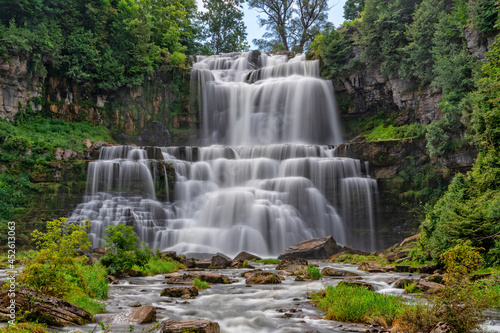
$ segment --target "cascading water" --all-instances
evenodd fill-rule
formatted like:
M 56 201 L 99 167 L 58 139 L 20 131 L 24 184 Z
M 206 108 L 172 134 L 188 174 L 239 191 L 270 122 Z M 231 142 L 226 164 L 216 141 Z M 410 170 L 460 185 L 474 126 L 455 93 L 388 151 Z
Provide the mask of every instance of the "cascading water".
M 101 246 L 105 226 L 121 223 L 133 225 L 140 238 L 152 248 L 175 250 L 180 253 L 199 252 L 234 254 L 240 251 L 247 251 L 262 255 L 275 256 L 293 243 L 310 238 L 331 235 L 341 244 L 347 244 L 368 252 L 377 248 L 374 216 L 376 181 L 363 175 L 367 168 L 359 160 L 335 157 L 334 144 L 342 142 L 331 83 L 319 78 L 319 63 L 298 56 L 290 60 L 285 56 L 266 56 L 251 52 L 222 56 L 198 57 L 192 71 L 192 86 L 199 104 L 201 124 L 201 143 L 206 147 L 166 147 L 162 148 L 106 147 L 101 149 L 100 160 L 90 163 L 86 201 L 77 207 L 69 221 L 76 222 L 91 219 L 91 237 L 94 247 Z M 167 168 L 171 164 L 175 170 L 175 194 L 169 196 Z

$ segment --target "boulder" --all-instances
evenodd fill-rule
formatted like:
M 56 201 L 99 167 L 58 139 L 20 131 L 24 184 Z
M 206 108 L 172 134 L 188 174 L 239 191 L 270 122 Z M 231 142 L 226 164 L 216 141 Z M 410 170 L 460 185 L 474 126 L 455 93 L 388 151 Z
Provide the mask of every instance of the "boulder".
M 231 266 L 231 261 L 219 255 L 216 255 L 211 258 L 211 264 L 209 268 L 214 269 L 224 269 Z
M 208 269 L 212 265 L 212 261 L 209 259 L 198 259 L 200 260 L 195 260 L 195 267 L 199 268 Z
M 68 326 L 83 325 L 92 321 L 92 315 L 83 309 L 58 298 L 36 292 L 28 288 L 18 287 L 15 298 L 16 310 L 16 314 L 19 318 L 25 313 L 29 312 L 28 317 L 30 321 L 37 321 L 40 323 L 45 323 L 51 326 Z M 10 310 L 9 308 L 11 299 L 8 295 L 7 291 L 0 289 L 0 321 L 6 321 L 10 320 Z
M 185 332 L 200 333 L 220 333 L 220 328 L 218 323 L 203 319 L 192 319 L 174 322 L 176 321 L 166 321 L 161 324 L 160 332 L 165 333 L 181 333 Z
M 409 278 L 402 277 L 395 281 L 394 286 L 396 288 L 404 289 L 406 285 L 407 286 L 408 285 L 416 282 L 416 280 Z
M 409 270 L 411 266 L 409 265 L 397 265 L 395 266 L 396 272 L 409 272 Z
M 442 283 L 444 280 L 444 275 L 440 274 L 434 274 L 429 276 L 428 277 L 424 279 L 431 282 L 439 283 L 442 284 Z
M 374 291 L 376 290 L 373 284 L 360 280 L 354 279 L 348 278 L 350 279 L 346 279 L 339 283 L 339 285 L 347 285 L 360 287 L 364 288 L 368 290 Z
M 243 268 L 250 269 L 254 269 L 255 267 L 247 263 L 249 262 L 245 260 L 246 261 L 232 261 L 231 266 L 232 268 L 241 269 L 245 269 Z
M 198 295 L 198 289 L 194 287 L 169 287 L 164 289 L 163 289 L 161 293 L 161 296 L 175 297 L 182 297 L 183 295 L 196 296 Z
M 360 270 L 372 273 L 378 273 L 385 272 L 385 271 L 380 264 L 375 263 L 371 263 L 363 262 L 358 268 L 358 270 Z
M 438 283 L 427 281 L 422 279 L 418 281 L 417 287 L 421 290 L 426 294 L 435 294 L 445 287 L 444 286 L 444 285 Z
M 305 259 L 294 257 L 286 257 L 281 260 L 281 262 L 277 265 L 276 270 L 285 270 L 293 272 L 296 268 L 298 266 L 307 266 L 309 262 Z
M 420 270 L 422 272 L 420 273 L 433 274 L 438 268 L 438 266 L 433 264 L 428 264 L 430 265 L 423 265 Z
M 326 267 L 320 272 L 325 276 L 335 276 L 339 277 L 344 276 L 345 271 L 340 270 L 330 267 Z
M 247 252 L 241 252 L 232 260 L 235 261 L 244 261 L 261 260 L 261 257 L 251 254 Z
M 331 235 L 327 237 L 318 238 L 302 241 L 293 245 L 289 247 L 278 256 L 278 259 L 282 259 L 286 257 L 292 257 L 308 259 L 328 259 L 333 255 L 339 252 L 338 247 L 336 242 Z
M 135 310 L 131 313 L 129 321 L 132 323 L 145 324 L 154 322 L 156 319 L 156 309 L 155 307 L 150 305 L 146 305 L 139 308 Z
M 230 279 L 226 276 L 221 274 L 206 272 L 191 272 L 188 274 L 181 275 L 179 274 L 172 274 L 166 276 L 168 284 L 182 284 L 191 285 L 195 278 L 206 282 L 212 284 L 222 284 L 220 283 L 228 284 L 232 283 Z
M 274 273 L 264 271 L 256 270 L 255 271 L 251 271 L 246 273 L 245 275 L 247 284 L 277 284 L 281 283 L 281 280 L 279 275 Z
M 130 307 L 141 307 L 142 305 L 140 302 L 136 301 L 137 302 L 133 302 L 127 305 Z
M 161 252 L 161 254 L 160 254 L 162 258 L 171 258 L 172 260 L 179 261 L 180 263 L 181 259 L 177 254 L 175 251 L 163 251 L 165 252 Z

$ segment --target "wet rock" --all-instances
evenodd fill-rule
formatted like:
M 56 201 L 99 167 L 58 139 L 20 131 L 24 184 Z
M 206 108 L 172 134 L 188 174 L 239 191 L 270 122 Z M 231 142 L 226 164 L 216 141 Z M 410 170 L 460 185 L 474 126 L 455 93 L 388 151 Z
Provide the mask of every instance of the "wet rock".
M 208 269 L 212 264 L 211 260 L 209 259 L 198 259 L 200 260 L 195 260 L 195 267 L 199 268 Z
M 222 284 L 220 283 L 228 284 L 232 283 L 230 279 L 227 276 L 220 274 L 208 272 L 191 272 L 188 274 L 181 275 L 179 274 L 172 274 L 166 276 L 168 284 L 184 284 L 191 285 L 195 278 L 206 282 L 212 284 Z
M 109 275 L 107 275 L 107 279 L 111 282 L 113 283 L 114 282 L 118 281 L 118 280 L 115 276 Z
M 131 277 L 141 277 L 143 276 L 143 272 L 138 270 L 131 269 L 124 272 L 125 277 L 126 276 Z
M 261 257 L 251 254 L 247 252 L 241 252 L 232 260 L 235 261 L 244 261 L 261 260 Z
M 422 274 L 423 273 L 431 274 L 433 273 L 439 268 L 437 267 L 439 266 L 430 264 L 428 265 L 423 265 L 420 270 Z
M 442 284 L 444 280 L 444 275 L 440 274 L 434 274 L 432 275 L 431 275 L 426 278 L 424 278 L 428 281 Z
M 249 262 L 245 260 L 243 261 L 234 261 L 231 263 L 231 267 L 239 269 L 254 269 L 255 267 L 247 263 Z
M 404 289 L 405 287 L 406 286 L 416 282 L 416 280 L 408 278 L 403 277 L 401 278 L 400 278 L 395 282 L 394 287 L 397 288 Z
M 384 270 L 380 264 L 375 263 L 371 263 L 363 262 L 358 268 L 358 270 L 360 270 L 372 273 L 380 273 L 384 272 Z
M 218 323 L 203 319 L 191 319 L 193 320 L 173 321 L 166 321 L 161 324 L 160 332 L 165 333 L 181 333 L 185 332 L 202 333 L 220 333 L 220 328 Z
M 277 265 L 276 270 L 285 270 L 293 272 L 296 268 L 298 266 L 306 266 L 308 265 L 308 261 L 306 259 L 293 257 L 286 257 L 281 260 L 280 264 Z
M 219 255 L 218 255 L 211 257 L 211 264 L 209 268 L 214 269 L 224 269 L 231 266 L 231 261 Z
M 161 293 L 161 296 L 175 297 L 182 297 L 183 295 L 196 296 L 198 295 L 198 289 L 194 287 L 169 287 L 164 289 L 163 289 Z
M 454 331 L 453 328 L 450 324 L 444 322 L 440 322 L 429 332 L 432 333 L 450 333 Z
M 196 267 L 196 263 L 194 258 L 186 258 L 188 259 L 181 260 L 181 263 L 185 266 L 187 267 L 185 268 L 192 268 Z
M 337 276 L 339 277 L 344 276 L 345 271 L 340 270 L 330 267 L 326 267 L 322 269 L 321 273 L 325 276 Z
M 382 268 L 384 272 L 396 272 L 395 267 L 394 265 L 386 265 L 388 266 L 383 266 Z
M 141 307 L 142 305 L 140 302 L 136 301 L 137 302 L 133 302 L 128 305 L 130 307 Z
M 132 323 L 145 324 L 154 322 L 156 319 L 156 309 L 155 307 L 150 305 L 146 305 L 139 308 L 135 310 L 131 313 L 129 321 Z
M 364 288 L 368 290 L 374 291 L 376 290 L 374 286 L 374 285 L 364 281 L 355 279 L 349 279 L 351 278 L 347 279 L 346 279 L 339 283 L 339 285 L 347 285 L 360 287 Z
M 22 287 L 18 287 L 15 298 L 16 310 L 17 317 L 28 311 L 33 321 L 36 320 L 40 323 L 45 323 L 51 326 L 68 326 L 83 325 L 92 321 L 92 315 L 83 309 L 58 298 L 39 293 L 27 288 Z M 8 297 L 8 292 L 4 290 L 0 289 L 0 321 L 6 321 L 10 320 L 9 315 L 10 311 L 9 307 L 11 298 Z
M 444 286 L 444 285 L 438 283 L 427 281 L 422 279 L 417 283 L 417 287 L 421 290 L 426 294 L 434 294 L 438 292 L 445 287 Z
M 293 245 L 289 247 L 278 256 L 278 259 L 282 259 L 286 257 L 293 257 L 307 259 L 328 259 L 333 255 L 339 252 L 338 247 L 336 242 L 331 235 L 327 237 L 318 238 L 302 241 Z
M 411 266 L 409 265 L 397 265 L 395 266 L 396 272 L 409 272 L 409 270 Z
M 179 261 L 180 263 L 181 259 L 177 254 L 175 251 L 163 251 L 165 252 L 161 252 L 161 257 L 164 258 L 171 258 L 172 260 Z
M 281 283 L 281 280 L 278 274 L 263 271 L 255 270 L 257 271 L 252 271 L 248 272 L 245 275 L 247 284 L 277 284 Z

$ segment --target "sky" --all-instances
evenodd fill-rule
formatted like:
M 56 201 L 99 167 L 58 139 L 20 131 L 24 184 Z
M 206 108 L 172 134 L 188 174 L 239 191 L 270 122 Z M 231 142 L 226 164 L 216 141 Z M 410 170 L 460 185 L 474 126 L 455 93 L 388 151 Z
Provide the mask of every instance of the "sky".
M 249 10 L 246 2 L 244 5 L 244 21 L 247 28 L 247 32 L 248 34 L 247 38 L 252 50 L 257 48 L 252 44 L 252 40 L 261 38 L 265 31 L 265 27 L 259 27 L 257 19 L 258 13 L 254 10 Z M 328 13 L 328 21 L 333 23 L 335 27 L 339 27 L 344 21 L 343 16 L 343 7 L 346 1 L 347 0 L 328 0 L 329 5 L 331 8 Z

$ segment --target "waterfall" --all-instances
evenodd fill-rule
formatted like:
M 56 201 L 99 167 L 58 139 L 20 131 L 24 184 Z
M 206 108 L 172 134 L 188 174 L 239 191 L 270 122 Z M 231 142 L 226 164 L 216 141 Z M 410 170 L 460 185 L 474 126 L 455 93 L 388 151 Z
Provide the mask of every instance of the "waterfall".
M 309 238 L 333 235 L 337 242 L 370 252 L 377 248 L 375 208 L 377 183 L 362 171 L 369 169 L 358 160 L 336 157 L 335 144 L 342 142 L 332 84 L 319 78 L 319 64 L 300 55 L 290 60 L 285 56 L 269 56 L 249 52 L 207 57 L 197 56 L 192 71 L 192 105 L 198 103 L 201 121 L 200 130 L 202 147 L 102 147 L 99 160 L 90 163 L 85 201 L 76 208 L 69 220 L 76 223 L 91 219 L 91 239 L 94 247 L 101 246 L 106 226 L 122 223 L 133 226 L 140 238 L 152 248 L 173 250 L 180 253 L 199 252 L 234 254 L 247 251 L 266 256 L 275 256 L 292 244 Z M 167 170 L 175 170 L 173 189 L 169 185 Z

